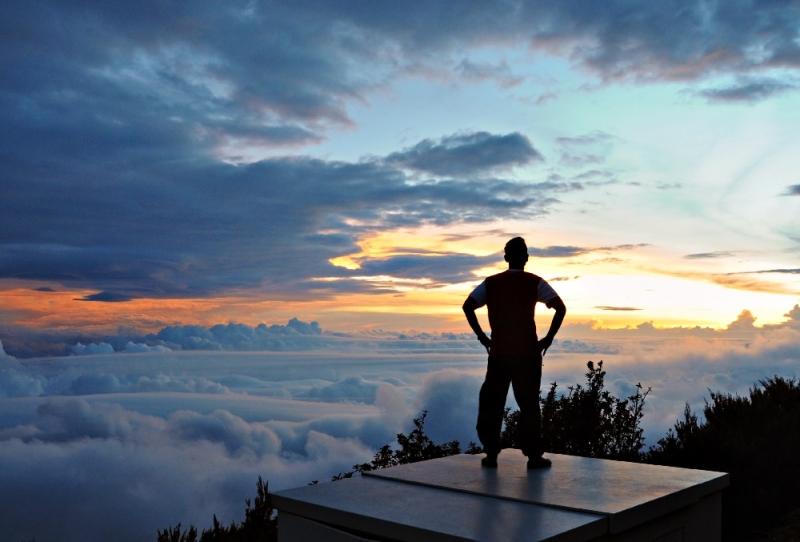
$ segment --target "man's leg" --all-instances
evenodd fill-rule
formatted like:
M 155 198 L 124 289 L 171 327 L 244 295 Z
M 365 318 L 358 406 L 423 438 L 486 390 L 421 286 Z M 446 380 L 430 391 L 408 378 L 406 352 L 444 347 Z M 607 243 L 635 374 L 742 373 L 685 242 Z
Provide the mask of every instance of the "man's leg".
M 520 408 L 520 432 L 522 452 L 529 457 L 529 461 L 539 459 L 544 451 L 541 435 L 541 416 L 539 398 L 539 392 L 541 381 L 541 356 L 537 354 L 533 356 L 518 360 L 513 364 L 512 383 L 515 398 Z
M 477 423 L 477 433 L 487 455 L 483 462 L 484 466 L 496 466 L 496 457 L 500 450 L 500 435 L 506 399 L 511 377 L 505 364 L 500 359 L 489 356 L 486 375 L 479 394 L 479 407 Z

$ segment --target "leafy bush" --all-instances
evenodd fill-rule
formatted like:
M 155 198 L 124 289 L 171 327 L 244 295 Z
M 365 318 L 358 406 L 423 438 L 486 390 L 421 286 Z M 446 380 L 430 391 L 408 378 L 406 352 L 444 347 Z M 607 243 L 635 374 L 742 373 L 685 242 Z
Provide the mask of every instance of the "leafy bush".
M 593 457 L 627 460 L 639 460 L 644 443 L 643 430 L 641 426 L 644 405 L 651 388 L 643 389 L 642 384 L 637 384 L 635 393 L 624 399 L 615 396 L 605 388 L 605 373 L 602 360 L 595 366 L 594 362 L 588 361 L 585 387 L 580 384 L 567 387 L 567 394 L 557 395 L 557 382 L 552 383 L 546 396 L 541 401 L 543 449 L 551 452 Z M 501 442 L 503 447 L 520 447 L 519 425 L 520 413 L 507 408 Z
M 703 410 L 705 421 L 699 421 L 687 404 L 682 418 L 646 455 L 646 460 L 652 463 L 729 472 L 731 477 L 731 487 L 723 494 L 723 539 L 728 540 L 750 539 L 756 530 L 768 528 L 785 514 L 800 507 L 800 385 L 800 381 L 776 377 L 761 381 L 744 397 L 712 392 Z

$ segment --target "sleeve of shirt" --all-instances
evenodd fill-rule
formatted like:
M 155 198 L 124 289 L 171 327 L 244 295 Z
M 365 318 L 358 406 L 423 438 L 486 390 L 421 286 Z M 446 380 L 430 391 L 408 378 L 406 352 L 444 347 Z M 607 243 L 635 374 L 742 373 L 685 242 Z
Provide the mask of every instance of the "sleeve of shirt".
M 544 303 L 549 307 L 552 306 L 550 302 L 558 296 L 555 290 L 543 279 L 540 279 L 538 286 L 537 297 L 537 301 Z
M 485 305 L 487 300 L 486 288 L 485 279 L 473 290 L 469 296 L 477 303 L 477 307 L 481 307 Z

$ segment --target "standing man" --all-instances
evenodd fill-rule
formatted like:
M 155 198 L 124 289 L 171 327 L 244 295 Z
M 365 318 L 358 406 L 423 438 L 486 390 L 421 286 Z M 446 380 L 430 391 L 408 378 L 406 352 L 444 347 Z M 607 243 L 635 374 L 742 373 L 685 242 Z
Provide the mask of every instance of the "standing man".
M 468 297 L 462 306 L 469 324 L 488 353 L 488 365 L 485 380 L 480 390 L 477 433 L 487 455 L 480 461 L 484 467 L 496 467 L 500 446 L 500 435 L 509 383 L 513 386 L 514 396 L 520 408 L 520 429 L 523 453 L 528 457 L 527 468 L 550 467 L 550 460 L 542 457 L 541 422 L 539 398 L 543 355 L 550 346 L 564 319 L 566 308 L 562 300 L 548 283 L 539 276 L 523 271 L 529 257 L 524 238 L 516 237 L 506 243 L 504 258 L 509 267 L 506 271 L 486 278 Z M 547 307 L 556 311 L 548 332 L 543 339 L 538 340 L 534 317 L 536 302 L 545 303 Z M 475 314 L 475 309 L 487 304 L 491 338 L 483 332 Z

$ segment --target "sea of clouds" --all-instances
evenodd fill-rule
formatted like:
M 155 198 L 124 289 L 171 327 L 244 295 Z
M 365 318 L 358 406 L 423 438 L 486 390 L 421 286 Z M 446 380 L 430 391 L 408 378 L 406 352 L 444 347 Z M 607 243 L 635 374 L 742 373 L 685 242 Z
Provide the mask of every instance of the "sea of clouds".
M 119 350 L 88 342 L 65 357 L 17 359 L 0 350 L 0 524 L 8 540 L 155 540 L 155 529 L 178 523 L 207 526 L 213 513 L 224 522 L 241 518 L 245 498 L 253 496 L 258 475 L 265 478 L 273 491 L 321 480 L 371 458 L 375 450 L 409 428 L 415 414 L 428 410 L 427 431 L 436 440 L 474 441 L 478 391 L 485 368 L 485 354 L 464 336 L 374 334 L 357 340 L 309 328 L 318 348 L 289 351 L 243 351 L 178 349 L 181 339 L 193 344 L 192 334 L 172 332 L 173 343 L 143 343 Z M 650 326 L 614 331 L 567 327 L 564 339 L 545 358 L 543 385 L 558 381 L 560 389 L 583 380 L 586 361 L 604 359 L 609 389 L 627 396 L 638 382 L 653 389 L 647 401 L 644 423 L 649 444 L 653 444 L 677 418 L 686 402 L 700 410 L 710 390 L 744 394 L 757 381 L 776 375 L 800 377 L 800 308 L 795 307 L 781 325 L 756 327 L 746 312 L 726 330 L 690 329 L 657 330 Z

